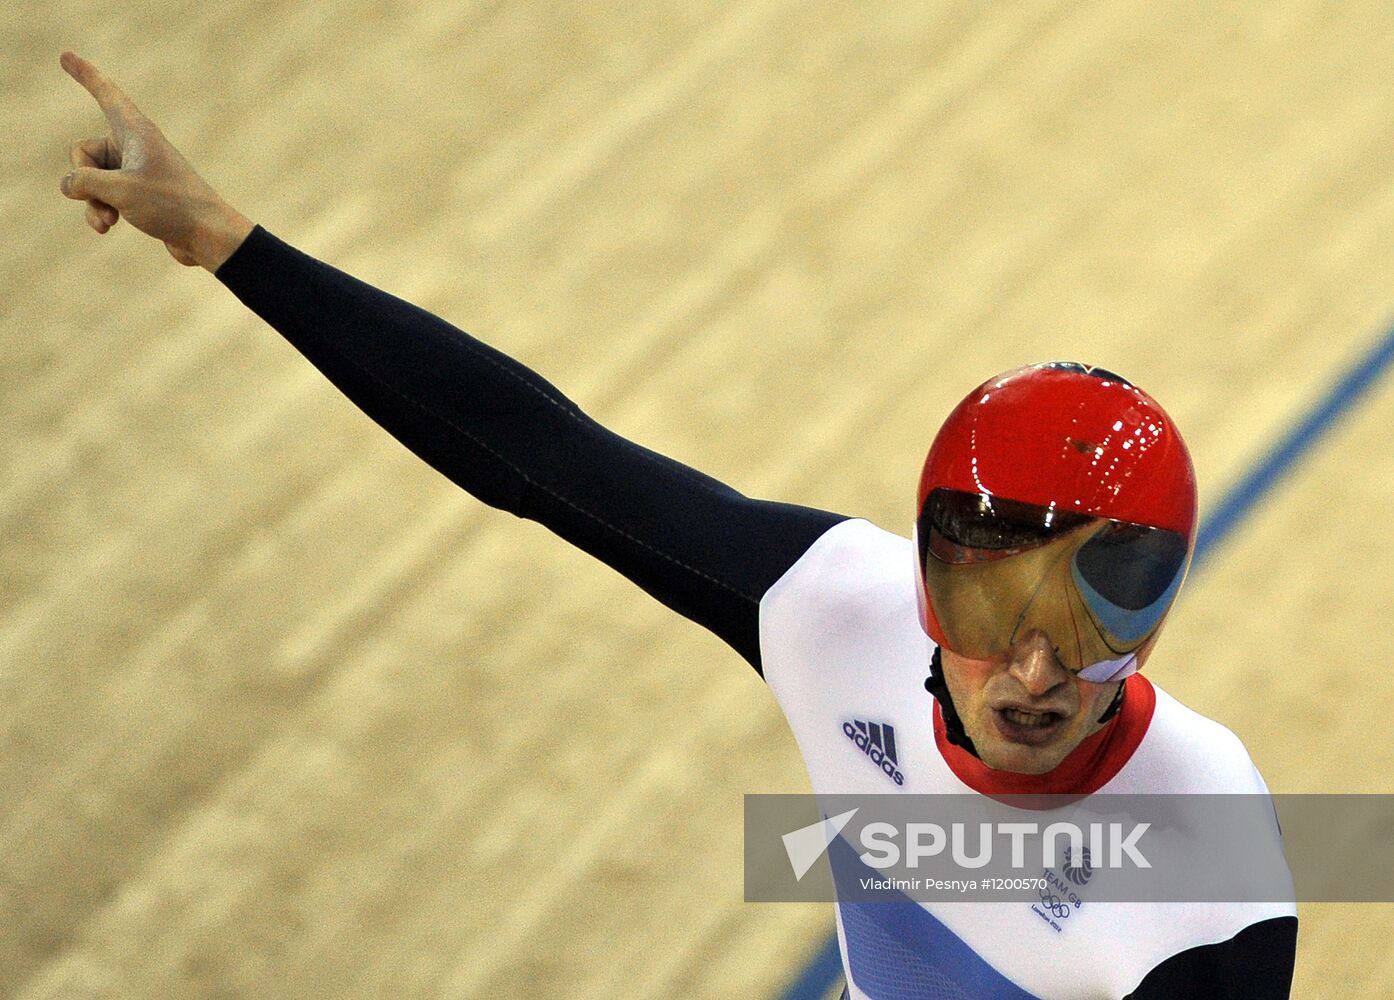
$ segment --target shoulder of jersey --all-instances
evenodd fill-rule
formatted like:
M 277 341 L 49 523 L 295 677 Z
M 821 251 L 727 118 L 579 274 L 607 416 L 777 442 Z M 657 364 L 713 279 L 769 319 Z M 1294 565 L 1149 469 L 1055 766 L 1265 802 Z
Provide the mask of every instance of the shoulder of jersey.
M 1119 779 L 1144 786 L 1138 790 L 1157 792 L 1221 793 L 1268 793 L 1268 789 L 1240 738 L 1227 727 L 1185 706 L 1154 683 L 1156 706 L 1146 737 Z M 1120 790 L 1106 786 L 1103 791 Z
M 759 607 L 759 632 L 765 677 L 779 698 L 786 683 L 817 684 L 836 676 L 840 683 L 854 685 L 875 675 L 882 682 L 898 668 L 919 670 L 927 661 L 929 640 L 920 627 L 916 606 L 912 542 L 858 518 L 839 523 L 821 535 L 765 594 Z
M 903 622 L 907 608 L 916 627 L 912 542 L 856 517 L 840 522 L 821 535 L 766 593 L 761 602 L 761 618 L 777 618 L 794 612 L 801 618 L 824 616 L 855 631 L 858 625 L 895 620 Z

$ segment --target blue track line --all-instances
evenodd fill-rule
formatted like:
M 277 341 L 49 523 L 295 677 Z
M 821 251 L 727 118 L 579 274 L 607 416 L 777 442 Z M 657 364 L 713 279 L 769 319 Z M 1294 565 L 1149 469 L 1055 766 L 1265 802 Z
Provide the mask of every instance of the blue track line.
M 1246 477 L 1233 487 L 1201 525 L 1191 569 L 1192 573 L 1206 561 L 1214 549 L 1228 537 L 1237 525 L 1337 420 L 1357 403 L 1394 361 L 1394 326 L 1386 330 L 1380 341 L 1335 384 L 1315 407 L 1291 430 Z
M 1394 326 L 1390 326 L 1378 341 L 1269 452 L 1253 469 L 1228 492 L 1200 526 L 1190 572 L 1195 573 L 1207 562 L 1210 556 L 1338 419 L 1353 408 L 1394 362 Z M 829 937 L 797 978 L 780 996 L 780 1000 L 823 1000 L 843 973 L 836 934 Z

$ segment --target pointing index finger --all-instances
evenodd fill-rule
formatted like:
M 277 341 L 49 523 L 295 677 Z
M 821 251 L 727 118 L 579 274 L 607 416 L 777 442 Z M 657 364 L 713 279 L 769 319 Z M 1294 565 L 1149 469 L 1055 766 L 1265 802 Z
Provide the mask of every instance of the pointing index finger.
M 70 51 L 64 51 L 60 57 L 60 66 L 91 94 L 101 108 L 114 129 L 132 124 L 142 116 L 137 107 L 119 88 L 93 65 Z

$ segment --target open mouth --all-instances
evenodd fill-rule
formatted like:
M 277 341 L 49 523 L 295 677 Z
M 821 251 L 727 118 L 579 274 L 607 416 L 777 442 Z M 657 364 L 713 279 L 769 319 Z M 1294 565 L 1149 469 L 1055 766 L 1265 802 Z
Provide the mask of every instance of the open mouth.
M 1055 711 L 1030 712 L 1010 707 L 993 710 L 994 721 L 999 732 L 1007 741 L 1029 745 L 1042 745 L 1052 740 L 1062 728 L 1067 716 Z

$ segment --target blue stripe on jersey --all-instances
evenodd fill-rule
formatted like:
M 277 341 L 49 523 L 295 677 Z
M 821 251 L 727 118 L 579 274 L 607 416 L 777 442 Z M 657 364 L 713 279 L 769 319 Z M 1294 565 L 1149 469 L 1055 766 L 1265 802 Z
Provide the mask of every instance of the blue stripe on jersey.
M 983 959 L 971 947 L 919 904 L 905 897 L 895 902 L 839 902 L 852 983 L 874 1000 L 1035 1000 L 1034 995 L 1022 990 Z M 838 894 L 853 897 L 860 894 L 860 879 L 885 877 L 862 862 L 853 847 L 839 836 L 829 845 L 828 856 L 835 882 L 847 890 Z

